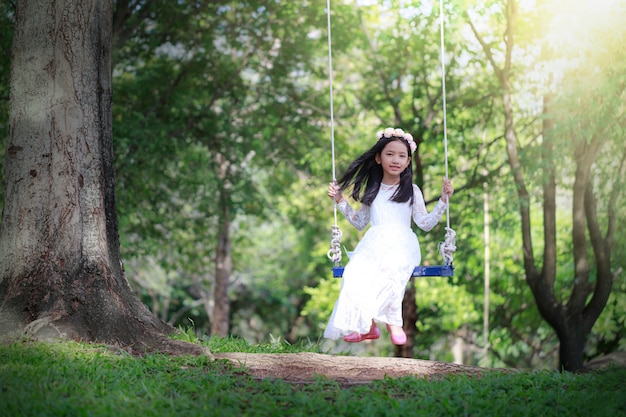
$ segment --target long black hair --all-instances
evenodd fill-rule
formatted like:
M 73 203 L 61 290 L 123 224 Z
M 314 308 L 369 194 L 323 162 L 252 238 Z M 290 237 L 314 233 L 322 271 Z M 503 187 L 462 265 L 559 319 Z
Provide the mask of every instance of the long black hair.
M 383 176 L 383 171 L 381 165 L 376 162 L 376 155 L 380 155 L 387 144 L 393 141 L 398 141 L 406 145 L 409 158 L 413 156 L 408 142 L 403 138 L 396 136 L 383 137 L 374 144 L 369 150 L 364 153 L 353 162 L 350 165 L 343 175 L 339 178 L 337 182 L 341 190 L 345 190 L 353 185 L 351 195 L 353 199 L 367 205 L 371 205 L 378 193 Z M 399 186 L 389 200 L 399 202 L 413 201 L 412 174 L 412 161 L 400 175 L 400 179 Z

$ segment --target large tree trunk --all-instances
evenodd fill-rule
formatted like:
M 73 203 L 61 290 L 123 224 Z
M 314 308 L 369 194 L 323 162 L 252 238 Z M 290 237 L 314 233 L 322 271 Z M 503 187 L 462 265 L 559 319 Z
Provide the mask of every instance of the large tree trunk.
M 57 337 L 117 344 L 141 351 L 163 350 L 202 353 L 200 347 L 171 341 L 167 335 L 175 330 L 153 316 L 132 291 L 125 277 L 120 257 L 114 188 L 111 106 L 111 30 L 113 1 L 85 0 L 62 0 L 46 2 L 35 0 L 18 0 L 16 11 L 16 23 L 12 53 L 10 129 L 6 167 L 6 195 L 0 227 L 0 334 L 24 330 L 37 337 Z

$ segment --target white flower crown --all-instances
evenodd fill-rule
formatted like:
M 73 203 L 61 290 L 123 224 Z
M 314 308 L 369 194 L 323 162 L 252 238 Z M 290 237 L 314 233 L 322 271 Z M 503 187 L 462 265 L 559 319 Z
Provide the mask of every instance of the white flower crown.
M 410 145 L 411 152 L 415 152 L 417 146 L 413 139 L 413 136 L 409 133 L 405 133 L 402 129 L 396 128 L 387 128 L 383 131 L 384 130 L 377 132 L 377 136 L 378 140 L 382 139 L 383 137 L 388 138 L 395 137 L 403 139 Z

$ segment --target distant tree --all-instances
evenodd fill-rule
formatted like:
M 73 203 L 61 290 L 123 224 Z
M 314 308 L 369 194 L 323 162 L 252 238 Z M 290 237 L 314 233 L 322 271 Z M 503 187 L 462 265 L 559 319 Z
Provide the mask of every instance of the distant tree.
M 468 13 L 468 19 L 500 86 L 505 138 L 509 164 L 517 192 L 526 279 L 542 316 L 555 331 L 560 342 L 559 355 L 561 368 L 568 371 L 580 370 L 583 365 L 583 354 L 588 335 L 607 303 L 617 271 L 612 269 L 611 256 L 615 231 L 619 220 L 615 209 L 622 196 L 625 153 L 623 145 L 623 103 L 625 68 L 617 59 L 616 65 L 598 75 L 596 66 L 605 50 L 597 40 L 591 46 L 576 44 L 576 50 L 583 51 L 589 47 L 579 65 L 559 79 L 559 91 L 545 93 L 542 102 L 541 142 L 520 137 L 515 104 L 515 49 L 519 25 L 523 25 L 517 1 L 507 0 L 499 3 L 505 24 L 502 42 L 495 41 L 491 36 L 480 32 Z M 559 250 L 557 221 L 559 190 L 571 189 L 572 214 L 571 243 L 573 250 Z M 535 255 L 532 215 L 534 194 L 530 187 L 538 178 L 541 191 L 539 199 L 543 216 L 543 251 L 540 262 Z M 567 291 L 559 278 L 558 259 L 565 254 L 571 255 L 572 275 L 567 281 L 569 285 Z M 610 44 L 608 55 L 614 57 L 614 52 L 623 49 L 618 41 Z M 589 30 L 586 36 L 598 40 Z M 503 50 L 497 50 L 495 45 L 501 45 Z

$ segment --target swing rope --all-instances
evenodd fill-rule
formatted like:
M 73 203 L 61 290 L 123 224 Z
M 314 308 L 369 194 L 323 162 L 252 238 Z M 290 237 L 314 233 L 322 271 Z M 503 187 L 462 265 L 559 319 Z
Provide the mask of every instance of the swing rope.
M 336 181 L 335 154 L 334 121 L 333 94 L 333 76 L 332 53 L 331 30 L 331 15 L 330 0 L 327 0 L 327 25 L 329 78 L 330 112 L 331 143 L 332 165 L 332 176 L 333 182 Z M 327 253 L 327 257 L 336 265 L 340 265 L 342 257 L 341 248 L 341 243 L 342 233 L 338 225 L 337 204 L 334 200 L 334 223 L 332 227 L 332 236 L 329 250 Z
M 443 0 L 439 0 L 440 16 L 440 40 L 442 91 L 444 147 L 445 173 L 445 179 L 449 178 L 448 152 L 447 133 L 447 107 L 446 98 L 445 69 L 445 53 L 444 30 L 444 21 Z M 452 265 L 453 259 L 453 255 L 456 250 L 456 245 L 455 240 L 456 232 L 450 226 L 450 201 L 448 201 L 446 212 L 446 230 L 445 241 L 439 243 L 439 251 L 446 265 Z

